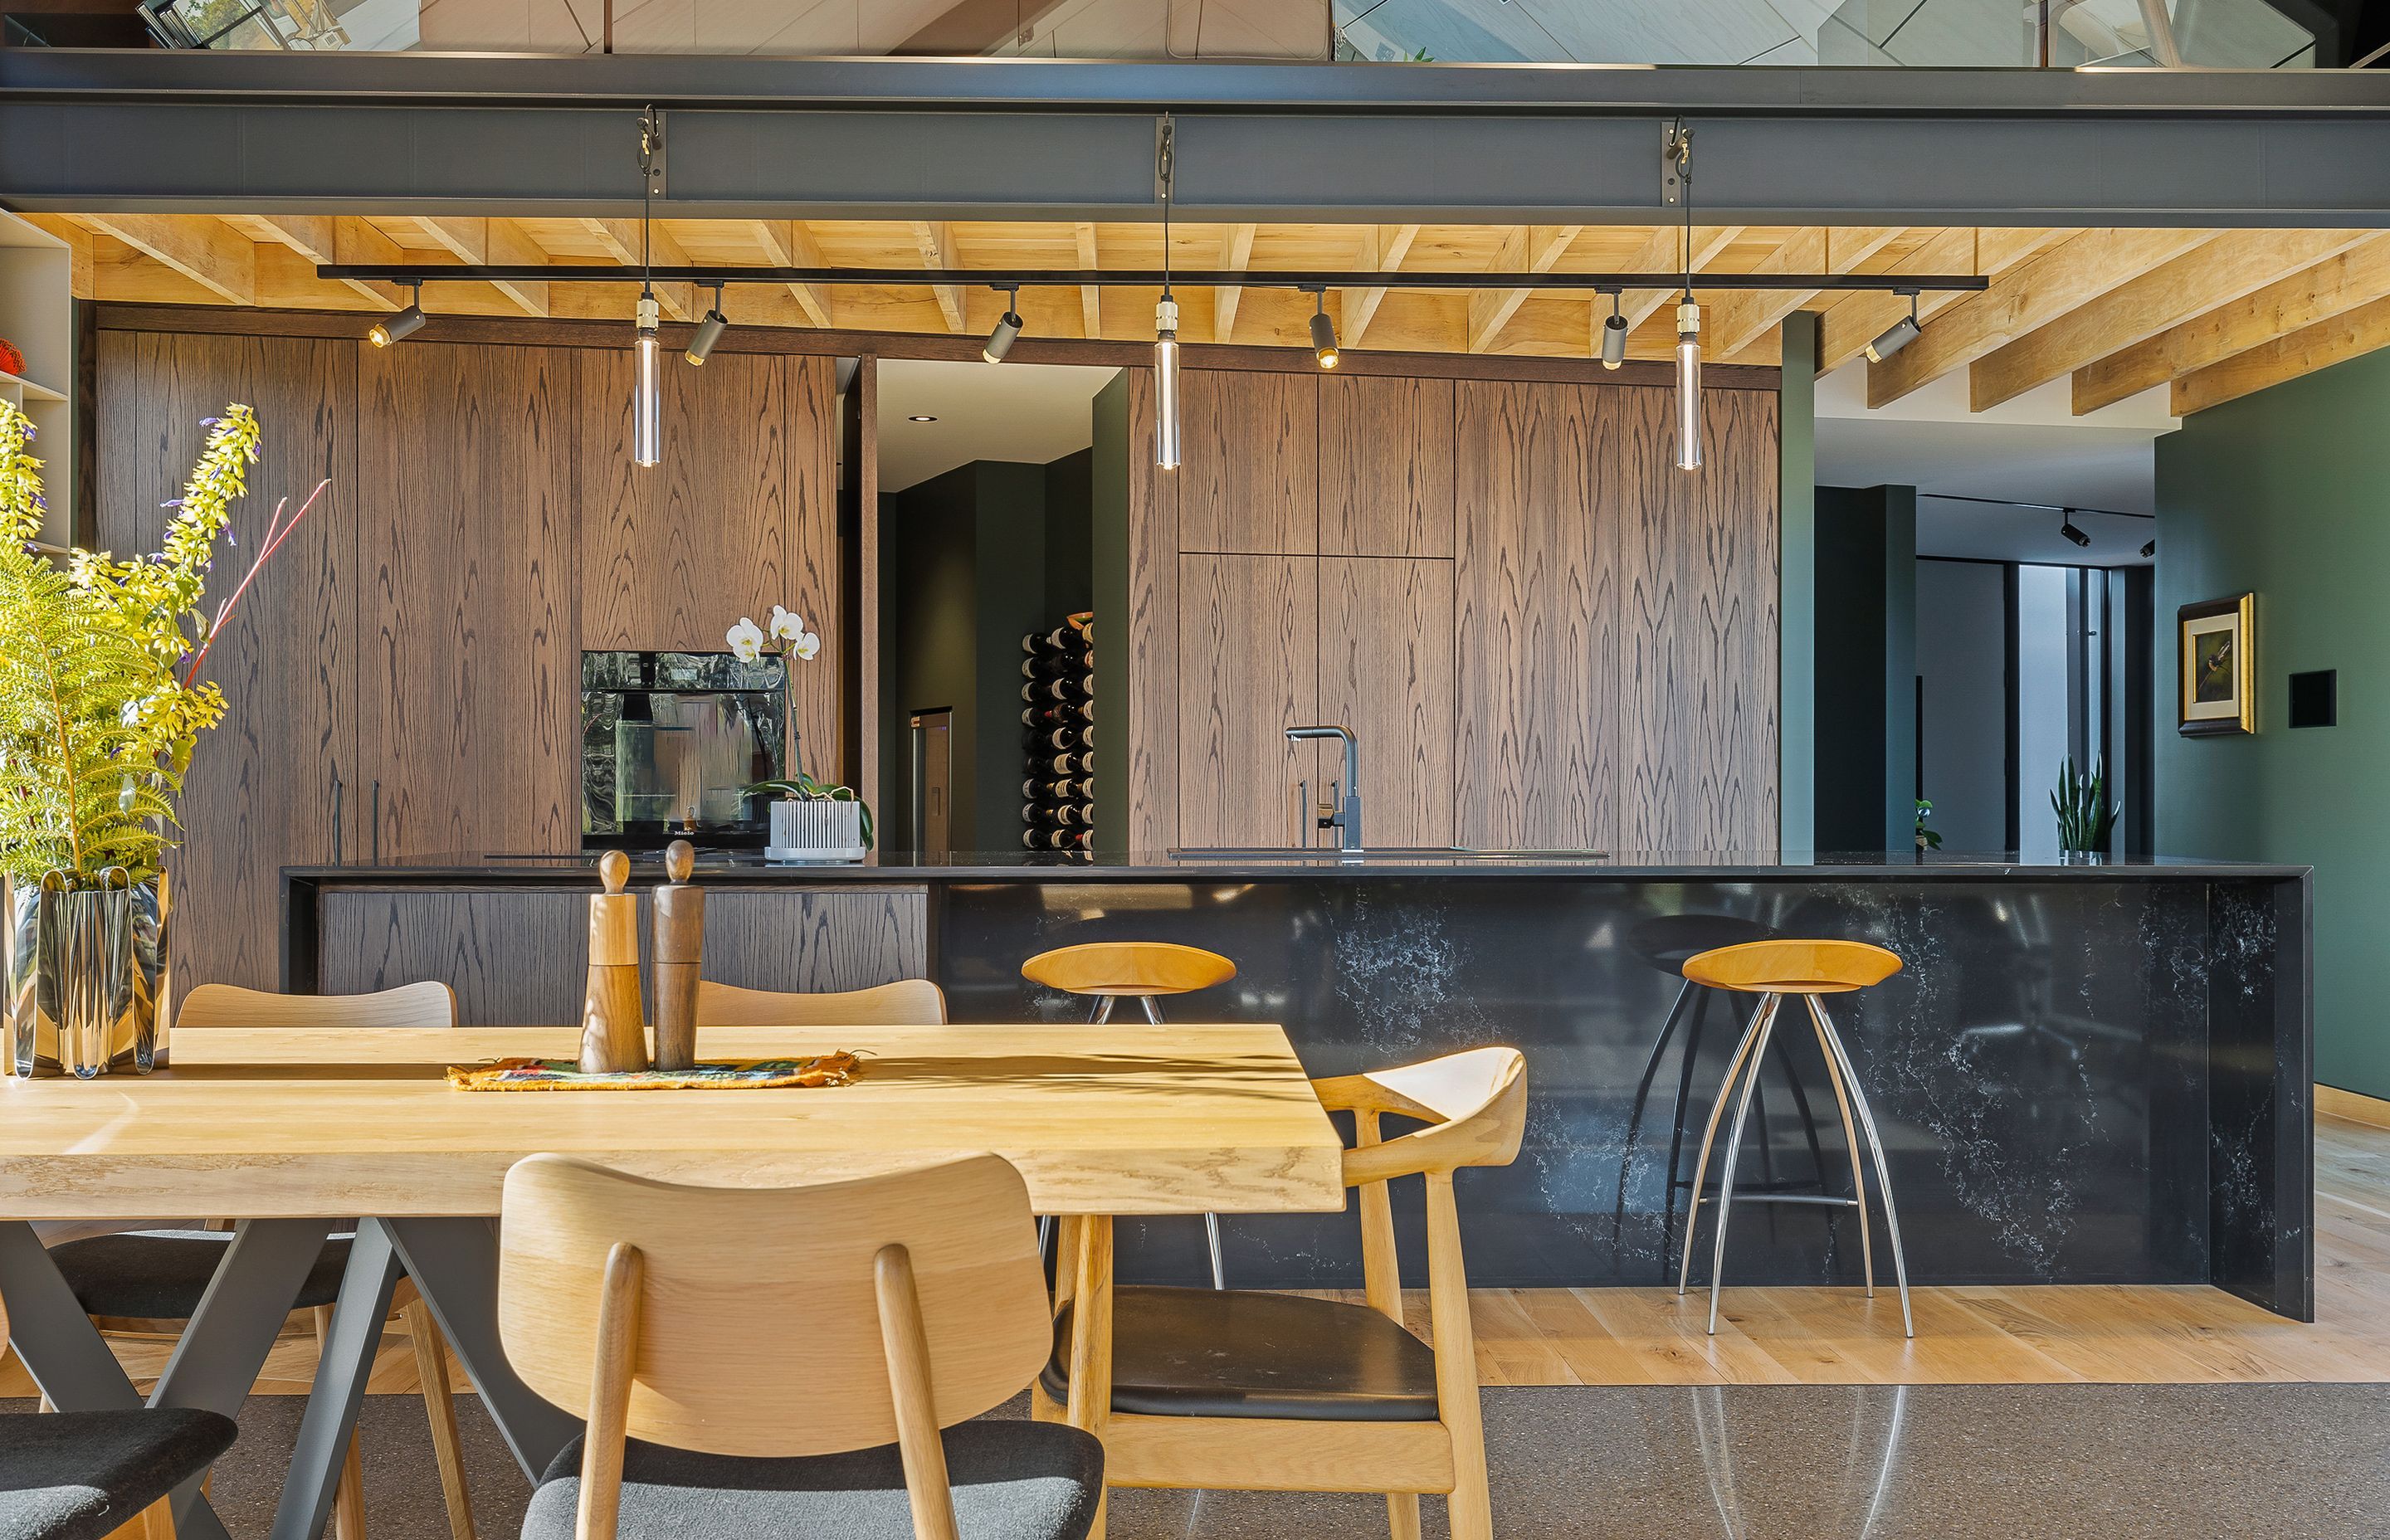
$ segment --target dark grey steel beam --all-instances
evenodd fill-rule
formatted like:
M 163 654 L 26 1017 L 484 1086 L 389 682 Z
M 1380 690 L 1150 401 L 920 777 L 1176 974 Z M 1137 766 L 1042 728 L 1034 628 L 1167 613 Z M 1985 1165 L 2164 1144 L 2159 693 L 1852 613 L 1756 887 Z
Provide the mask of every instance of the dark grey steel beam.
M 700 286 L 739 283 L 876 286 L 962 285 L 994 289 L 1095 287 L 1155 288 L 1167 281 L 1187 286 L 1311 290 L 1385 288 L 1408 290 L 1535 289 L 1599 291 L 1690 288 L 1709 290 L 1957 292 L 1984 290 L 1990 279 L 1975 275 L 1767 274 L 1560 271 L 1469 272 L 1416 270 L 866 268 L 712 265 L 462 264 L 427 263 L 318 263 L 317 277 L 400 283 L 505 282 L 692 283 Z
M 1694 125 L 1696 214 L 1740 223 L 2390 225 L 2390 71 L 2095 72 L 1059 63 L 1012 60 L 818 61 L 648 57 L 374 56 L 0 50 L 0 201 L 24 210 L 627 214 L 636 207 L 636 109 L 649 100 L 667 107 L 667 178 L 658 212 L 679 217 L 1159 218 L 1152 148 L 1159 115 L 1177 115 L 1177 212 L 1186 219 L 1651 223 L 1665 218 L 1657 176 L 1661 124 L 1680 112 Z

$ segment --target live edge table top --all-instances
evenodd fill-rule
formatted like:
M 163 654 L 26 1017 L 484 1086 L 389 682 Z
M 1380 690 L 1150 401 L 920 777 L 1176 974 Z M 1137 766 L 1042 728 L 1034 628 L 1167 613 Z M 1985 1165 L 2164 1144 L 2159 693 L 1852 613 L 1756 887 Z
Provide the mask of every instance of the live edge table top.
M 578 1028 L 533 1027 L 411 1030 L 188 1029 L 173 1034 L 171 1067 L 146 1077 L 122 1072 L 92 1080 L 0 1078 L 0 1219 L 125 1219 L 201 1213 L 237 1218 L 495 1215 L 506 1170 L 526 1154 L 555 1150 L 667 1181 L 765 1186 L 860 1175 L 969 1152 L 995 1151 L 1022 1170 L 1036 1213 L 1060 1214 L 1325 1212 L 1343 1207 L 1340 1141 L 1279 1025 L 1144 1025 L 709 1028 L 700 1048 L 707 1059 L 789 1058 L 848 1049 L 865 1059 L 860 1078 L 842 1087 L 687 1091 L 457 1091 L 444 1081 L 444 1067 L 520 1055 L 568 1059 L 577 1052 Z

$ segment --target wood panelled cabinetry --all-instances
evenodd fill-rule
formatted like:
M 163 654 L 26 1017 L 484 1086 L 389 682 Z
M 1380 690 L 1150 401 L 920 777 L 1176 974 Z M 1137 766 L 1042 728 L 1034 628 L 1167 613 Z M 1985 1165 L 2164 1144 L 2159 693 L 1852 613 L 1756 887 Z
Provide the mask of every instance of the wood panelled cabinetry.
M 248 472 L 252 496 L 236 511 L 236 533 L 251 544 L 221 548 L 211 593 L 220 598 L 239 580 L 277 496 L 288 494 L 294 511 L 319 480 L 331 480 L 327 495 L 286 544 L 205 662 L 205 677 L 221 686 L 231 707 L 221 726 L 203 738 L 183 786 L 178 848 L 169 854 L 172 946 L 177 980 L 274 988 L 278 977 L 280 866 L 327 858 L 364 839 L 354 683 L 362 644 L 355 626 L 354 345 L 308 340 L 102 332 L 96 542 L 120 558 L 160 549 L 170 509 L 209 431 L 201 422 L 235 401 L 252 404 L 263 428 L 260 463 Z
M 1367 844 L 1700 851 L 1773 846 L 1777 828 L 1777 396 L 1748 382 L 1706 392 L 1707 468 L 1692 474 L 1673 468 L 1672 391 L 1662 386 L 1533 379 L 1311 376 L 1227 370 L 1189 370 L 1186 463 L 1177 473 L 1133 471 L 1128 506 L 1131 828 L 1137 848 L 1288 843 L 1302 834 L 1287 813 L 1298 779 L 1320 801 L 1340 771 L 1332 747 L 1288 749 L 1281 729 L 1301 718 L 1350 725 L 1359 737 Z M 1150 429 L 1150 383 L 1130 391 L 1135 437 Z
M 183 800 L 184 842 L 172 862 L 177 980 L 274 987 L 278 980 L 279 868 L 341 857 L 576 851 L 580 845 L 580 654 L 584 648 L 718 648 L 731 621 L 789 603 L 828 641 L 839 635 L 834 359 L 723 353 L 703 368 L 670 368 L 664 464 L 635 468 L 628 455 L 629 353 L 623 348 L 421 342 L 377 350 L 360 340 L 102 329 L 98 343 L 99 544 L 122 553 L 153 550 L 211 417 L 236 400 L 257 408 L 263 454 L 232 526 L 244 543 L 262 535 L 275 496 L 300 499 L 327 476 L 330 492 L 244 602 L 241 620 L 207 661 L 231 709 L 199 748 Z M 838 669 L 827 661 L 799 674 L 800 719 L 811 767 L 835 766 Z M 221 552 L 214 595 L 230 591 L 251 546 Z

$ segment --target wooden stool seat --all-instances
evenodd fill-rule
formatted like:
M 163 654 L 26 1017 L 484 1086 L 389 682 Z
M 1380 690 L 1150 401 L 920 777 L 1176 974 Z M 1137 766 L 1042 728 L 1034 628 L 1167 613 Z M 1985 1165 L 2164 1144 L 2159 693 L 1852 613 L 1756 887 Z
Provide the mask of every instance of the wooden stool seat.
M 1729 945 L 1696 955 L 1683 963 L 1684 977 L 1702 985 L 1742 993 L 1809 995 L 1845 993 L 1877 984 L 1904 966 L 1896 953 L 1868 943 L 1838 940 L 1775 939 Z
M 1086 943 L 1050 950 L 1027 959 L 1021 973 L 1034 982 L 1072 995 L 1147 997 L 1177 995 L 1212 987 L 1235 978 L 1237 969 L 1231 959 L 1200 948 L 1166 943 L 1124 942 Z

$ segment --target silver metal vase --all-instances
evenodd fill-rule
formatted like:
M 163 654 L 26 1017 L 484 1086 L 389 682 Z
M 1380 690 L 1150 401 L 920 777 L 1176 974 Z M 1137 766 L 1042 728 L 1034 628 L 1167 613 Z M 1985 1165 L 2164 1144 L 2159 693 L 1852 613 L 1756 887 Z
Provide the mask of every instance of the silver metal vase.
M 71 886 L 55 878 L 44 884 L 0 878 L 0 910 L 6 914 L 5 1007 L 9 1056 L 15 1074 L 27 1077 L 70 1074 L 83 1079 L 126 1069 L 145 1074 L 168 1061 L 167 1002 L 170 997 L 166 880 Z

